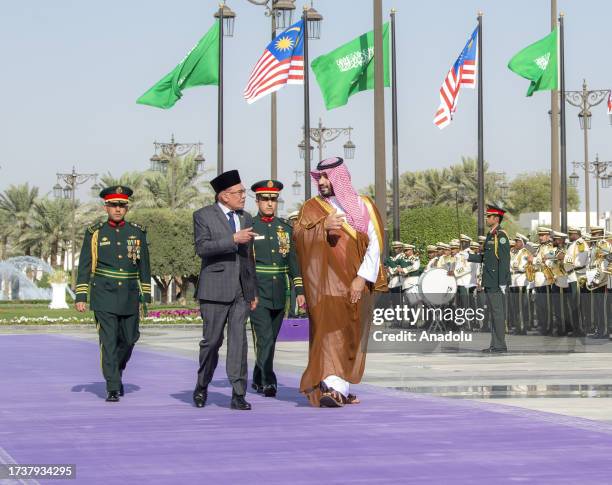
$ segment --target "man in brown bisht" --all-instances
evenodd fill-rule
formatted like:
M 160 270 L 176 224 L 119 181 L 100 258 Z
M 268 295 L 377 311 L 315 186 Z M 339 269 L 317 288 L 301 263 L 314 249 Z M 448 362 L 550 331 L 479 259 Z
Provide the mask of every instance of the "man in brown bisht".
M 349 391 L 349 384 L 359 383 L 364 372 L 367 343 L 374 301 L 374 292 L 388 291 L 381 259 L 383 244 L 383 224 L 379 214 L 370 198 L 358 195 L 351 183 L 351 177 L 341 157 L 322 160 L 310 174 L 318 185 L 319 195 L 305 202 L 294 225 L 293 234 L 302 274 L 310 322 L 309 361 L 301 380 L 300 391 L 306 395 L 313 406 L 340 407 L 346 404 L 356 404 L 360 401 Z

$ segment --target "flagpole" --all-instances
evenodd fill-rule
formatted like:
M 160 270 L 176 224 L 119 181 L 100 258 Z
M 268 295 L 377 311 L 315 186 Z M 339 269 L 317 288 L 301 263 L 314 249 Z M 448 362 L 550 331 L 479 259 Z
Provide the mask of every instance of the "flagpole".
M 271 138 L 270 137 L 271 160 L 270 175 L 271 179 L 277 179 L 277 155 L 278 151 L 277 132 L 277 92 L 272 92 L 270 96 L 271 120 L 270 128 Z M 276 37 L 276 17 L 274 9 L 272 7 L 271 14 L 271 41 Z
M 223 4 L 220 4 L 218 17 L 219 27 L 219 56 L 218 79 L 218 124 L 217 157 L 217 175 L 221 174 L 224 170 L 223 165 L 223 97 L 223 39 L 224 35 L 223 24 L 224 15 L 223 8 Z
M 561 184 L 561 231 L 567 233 L 568 228 L 567 213 L 567 180 L 566 135 L 566 121 L 565 98 L 565 76 L 564 53 L 564 15 L 562 11 L 559 16 L 559 49 L 560 87 L 560 124 L 561 130 L 560 134 L 561 154 L 560 162 L 561 162 L 560 170 Z
M 390 17 L 391 21 L 392 63 L 392 148 L 393 194 L 393 238 L 396 242 L 400 240 L 400 222 L 399 199 L 399 178 L 398 145 L 397 99 L 396 61 L 395 17 L 396 13 L 396 9 L 391 9 Z
M 309 68 L 308 45 L 308 29 L 307 6 L 304 6 L 302 18 L 303 22 L 303 52 L 304 74 L 304 141 L 305 145 L 304 154 L 304 200 L 307 201 L 311 196 L 311 178 L 310 173 L 311 167 L 310 156 L 310 123 L 309 100 Z
M 386 199 L 386 170 L 385 137 L 384 96 L 384 57 L 382 23 L 382 0 L 373 0 L 373 20 L 374 24 L 373 28 L 374 40 L 374 69 L 375 73 L 374 84 L 374 127 L 375 171 L 375 202 L 378 210 L 383 220 L 385 234 L 384 235 L 384 241 L 385 247 L 382 254 L 387 254 L 387 222 Z
M 477 16 L 478 26 L 478 117 L 478 136 L 478 156 L 477 163 L 478 195 L 477 206 L 478 236 L 484 235 L 484 215 L 485 211 L 484 190 L 484 174 L 483 121 L 483 75 L 482 52 L 482 22 L 483 12 L 479 11 Z
M 550 119 L 551 123 L 551 223 L 553 230 L 560 230 L 559 220 L 560 214 L 560 187 L 559 164 L 559 121 L 558 117 L 559 109 L 559 92 L 557 88 L 551 91 L 551 115 Z M 557 27 L 557 0 L 551 0 L 551 31 Z

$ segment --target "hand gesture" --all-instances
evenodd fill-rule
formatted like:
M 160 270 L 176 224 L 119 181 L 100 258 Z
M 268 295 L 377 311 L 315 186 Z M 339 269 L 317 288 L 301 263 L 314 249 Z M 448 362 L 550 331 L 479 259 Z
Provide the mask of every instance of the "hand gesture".
M 234 243 L 240 244 L 244 244 L 250 242 L 254 237 L 258 235 L 257 233 L 252 231 L 252 227 L 251 227 L 240 230 L 233 234 Z
M 83 302 L 79 302 L 75 303 L 75 309 L 79 312 L 85 312 L 87 309 L 87 304 Z
M 343 216 L 337 214 L 337 210 L 335 207 L 332 212 L 328 215 L 324 222 L 324 226 L 326 230 L 337 230 L 341 228 L 343 221 Z
M 353 280 L 350 287 L 350 300 L 352 304 L 357 303 L 361 299 L 362 293 L 365 287 L 365 279 L 360 276 L 356 276 Z

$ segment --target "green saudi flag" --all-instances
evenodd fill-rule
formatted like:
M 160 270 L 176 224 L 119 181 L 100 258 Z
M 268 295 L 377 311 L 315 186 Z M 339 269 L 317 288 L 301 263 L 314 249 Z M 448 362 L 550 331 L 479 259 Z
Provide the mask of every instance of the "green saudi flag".
M 527 96 L 531 96 L 535 91 L 552 90 L 557 89 L 558 85 L 557 40 L 557 29 L 554 29 L 549 35 L 525 48 L 519 52 L 509 61 L 508 68 L 517 74 L 531 81 L 530 85 L 527 92 Z
M 329 110 L 347 104 L 349 97 L 359 92 L 374 88 L 374 36 L 372 30 L 324 55 L 318 57 L 312 61 L 311 66 L 322 93 L 326 107 Z M 384 86 L 390 86 L 389 67 L 389 25 L 387 21 L 383 26 Z
M 195 86 L 208 85 L 218 85 L 219 47 L 219 25 L 216 21 L 208 32 L 203 36 L 197 44 L 173 70 L 165 76 L 139 98 L 136 103 L 143 104 L 165 109 L 171 108 L 182 96 L 182 90 Z

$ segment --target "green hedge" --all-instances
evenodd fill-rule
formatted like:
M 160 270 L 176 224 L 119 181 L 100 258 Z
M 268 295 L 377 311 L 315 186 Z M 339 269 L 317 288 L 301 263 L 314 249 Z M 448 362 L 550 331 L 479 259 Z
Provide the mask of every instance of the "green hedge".
M 424 264 L 428 261 L 426 247 L 439 241 L 447 243 L 453 239 L 458 239 L 460 232 L 473 238 L 477 239 L 477 222 L 475 216 L 463 210 L 459 209 L 459 219 L 457 224 L 457 213 L 454 207 L 439 205 L 435 206 L 404 210 L 400 214 L 400 235 L 403 242 L 414 244 L 421 254 L 421 260 Z

